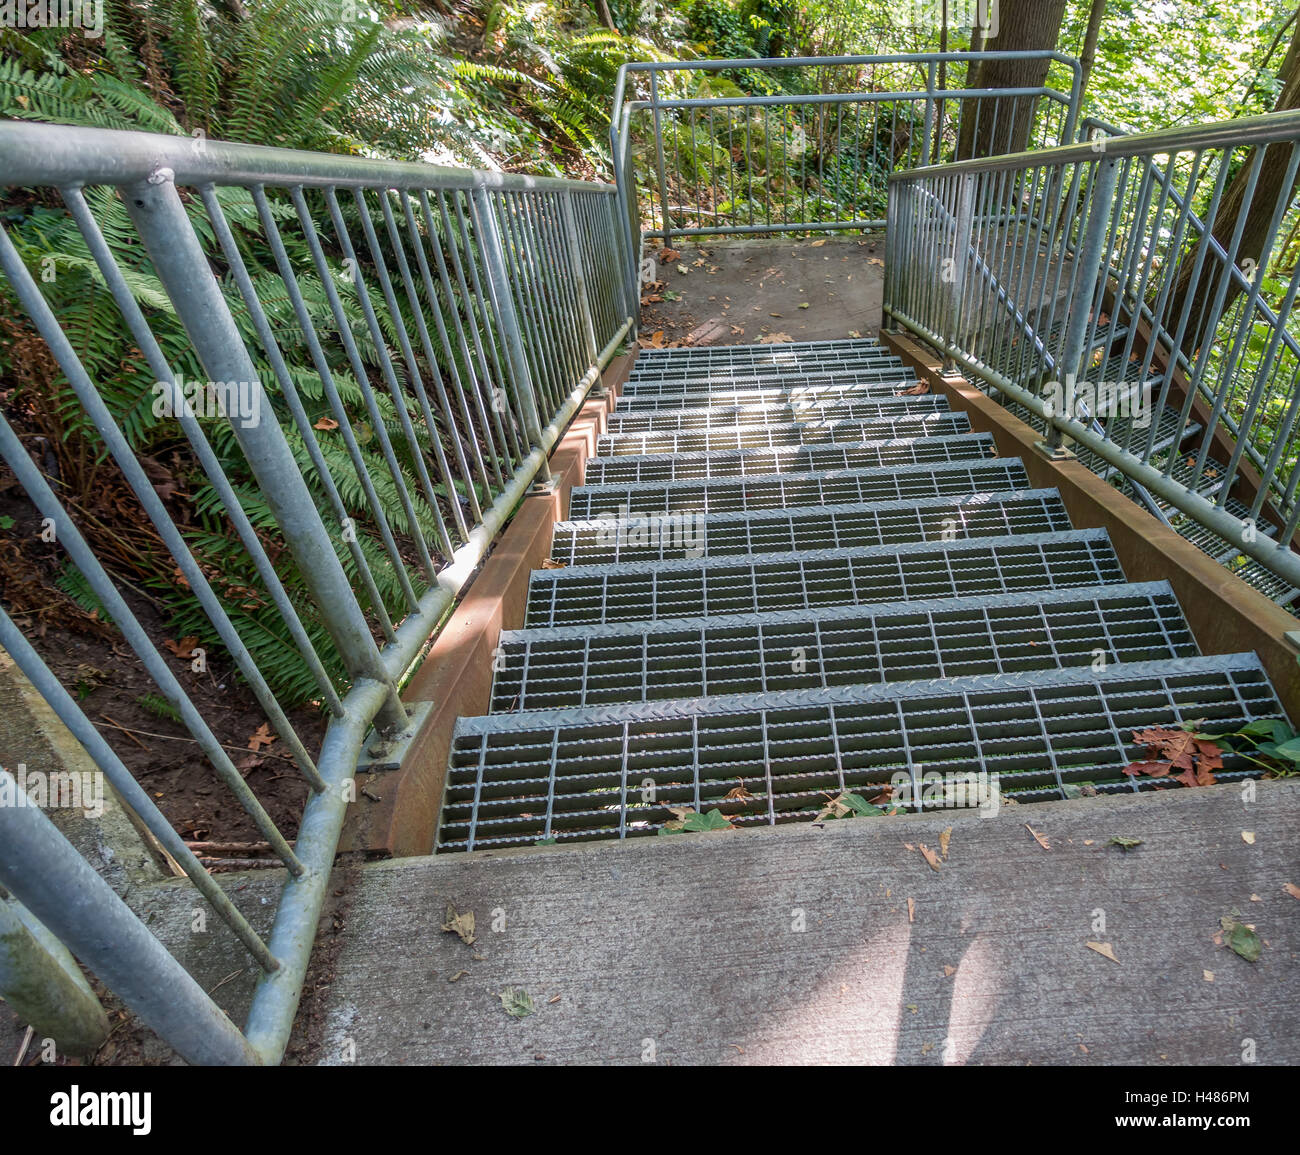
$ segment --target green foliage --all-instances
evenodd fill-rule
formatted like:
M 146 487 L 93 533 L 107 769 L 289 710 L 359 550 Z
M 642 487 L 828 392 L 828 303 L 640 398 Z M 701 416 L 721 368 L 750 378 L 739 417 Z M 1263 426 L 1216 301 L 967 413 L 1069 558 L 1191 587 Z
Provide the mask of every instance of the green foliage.
M 1258 719 L 1247 724 L 1238 730 L 1223 734 L 1196 734 L 1234 749 L 1248 760 L 1263 766 L 1277 777 L 1290 777 L 1300 774 L 1300 739 L 1289 723 L 1281 719 Z
M 172 703 L 157 693 L 146 693 L 136 699 L 137 704 L 158 718 L 178 723 L 181 723 L 181 715 Z
M 733 824 L 715 807 L 705 814 L 700 814 L 688 809 L 681 811 L 679 817 L 666 823 L 657 830 L 658 835 L 670 835 L 691 832 L 707 832 L 734 829 Z

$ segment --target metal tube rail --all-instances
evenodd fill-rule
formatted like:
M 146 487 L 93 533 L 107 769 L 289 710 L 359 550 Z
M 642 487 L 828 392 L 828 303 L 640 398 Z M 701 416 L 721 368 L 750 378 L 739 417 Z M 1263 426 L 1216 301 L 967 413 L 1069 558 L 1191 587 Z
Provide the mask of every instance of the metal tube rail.
M 212 762 L 291 868 L 265 944 L 198 862 L 11 619 L 0 611 L 2 642 L 142 821 L 164 844 L 263 969 L 242 1036 L 121 905 L 107 904 L 96 934 L 70 939 L 62 922 L 46 924 L 191 1062 L 277 1062 L 292 1026 L 361 750 L 373 729 L 387 740 L 409 732 L 410 720 L 396 691 L 535 479 L 547 477 L 547 456 L 634 325 L 629 257 L 615 186 L 466 171 L 151 135 L 0 121 L 0 184 L 59 189 L 106 282 L 121 349 L 86 365 L 47 297 L 62 286 L 26 268 L 42 255 L 24 244 L 23 216 L 11 217 L 0 237 L 5 262 L 0 289 L 48 346 L 219 636 L 312 785 L 292 848 L 270 821 L 75 523 L 81 511 L 62 502 L 15 433 L 0 422 L 0 450 L 72 559 Z M 142 426 L 119 424 L 100 394 L 115 365 L 158 378 L 155 418 L 177 420 L 210 488 L 201 509 L 242 539 L 262 589 L 227 596 L 262 598 L 293 639 L 329 725 L 313 760 L 201 560 L 192 517 L 179 527 L 140 467 Z M 52 883 L 18 873 L 13 891 L 33 913 L 69 905 L 65 887 L 83 873 L 55 846 Z M 247 394 L 253 416 L 205 403 L 228 386 Z M 39 830 L 12 828 L 41 852 Z M 153 984 L 124 978 L 124 967 L 157 977 Z
M 1300 572 L 1290 541 L 1297 517 L 1296 381 L 1300 381 L 1300 344 L 1285 326 L 1300 291 L 1300 270 L 1282 270 L 1276 311 L 1263 298 L 1263 266 L 1254 276 L 1237 266 L 1246 218 L 1255 204 L 1265 150 L 1282 149 L 1281 187 L 1288 191 L 1300 166 L 1300 111 L 1136 135 L 921 168 L 891 175 L 885 317 L 930 342 L 985 383 L 1044 422 L 1049 449 L 1067 439 L 1122 476 L 1150 509 L 1152 494 L 1224 540 L 1224 549 L 1251 558 L 1295 586 Z M 1158 427 L 1089 412 L 1055 413 L 1038 392 L 1047 384 L 1080 385 L 1130 397 L 1158 385 Z M 976 273 L 974 288 L 955 311 L 932 293 L 939 251 L 951 251 L 958 266 Z M 1214 218 L 1228 174 L 1251 149 L 1240 177 L 1242 200 L 1233 236 L 1220 242 L 1205 222 Z M 1247 460 L 1259 469 L 1263 486 L 1244 499 L 1251 512 L 1246 520 L 1227 511 L 1239 468 Z M 991 212 L 972 221 L 959 213 L 953 190 L 974 180 Z M 1287 196 L 1268 205 L 1269 227 L 1257 255 L 1267 267 L 1287 210 Z M 1273 542 L 1253 525 L 1270 496 L 1281 532 Z M 1181 366 L 1189 376 L 1180 411 L 1166 407 L 1175 370 Z M 1222 462 L 1211 462 L 1214 435 L 1232 436 Z M 1194 302 L 1196 357 L 1182 352 Z M 1019 249 L 1021 273 L 1008 270 L 1008 258 Z M 1197 397 L 1208 402 L 1204 413 L 1192 418 Z M 1150 327 L 1138 347 L 1137 323 Z M 1181 445 L 1196 436 L 1190 457 Z M 1152 363 L 1163 350 L 1162 369 Z
M 1016 104 L 1001 116 L 1003 102 L 1046 102 L 1060 122 L 1058 128 L 1039 115 L 1021 132 L 1041 132 L 1036 145 L 1075 139 L 1082 78 L 1081 62 L 1062 53 L 1033 50 L 989 53 L 959 52 L 628 63 L 618 69 L 610 129 L 610 149 L 621 215 L 629 221 L 624 243 L 631 255 L 646 237 L 659 237 L 671 248 L 673 236 L 709 236 L 881 228 L 884 212 L 860 211 L 883 194 L 883 185 L 874 188 L 881 167 L 907 167 L 939 155 L 940 138 L 958 133 L 967 112 L 978 130 L 981 107 L 992 100 L 993 113 L 983 121 L 1011 135 L 1018 125 Z M 692 75 L 749 70 L 815 70 L 819 76 L 838 68 L 850 74 L 853 91 L 703 97 L 687 92 L 663 93 L 667 81 L 678 87 Z M 1070 70 L 1069 87 L 1060 90 L 1048 84 L 998 89 L 936 87 L 940 64 L 962 65 L 988 59 L 1041 61 Z M 639 182 L 631 145 L 633 118 L 648 112 L 643 180 Z M 767 172 L 779 172 L 801 188 L 793 203 L 783 190 L 775 206 Z M 806 164 L 803 143 L 790 147 L 789 132 L 815 137 L 816 164 Z M 852 177 L 825 156 L 825 133 L 830 132 L 829 154 L 852 156 Z M 886 159 L 878 148 L 883 125 L 892 141 L 906 140 L 900 157 L 892 144 Z M 702 163 L 715 169 L 703 183 L 682 167 Z M 912 135 L 899 134 L 900 110 L 912 123 Z M 734 161 L 739 118 L 743 119 L 743 145 Z M 643 226 L 640 199 L 644 198 L 650 218 Z M 646 93 L 635 91 L 639 77 L 647 78 Z M 722 173 L 716 172 L 713 156 L 721 155 Z M 680 205 L 670 203 L 672 189 L 677 188 Z M 775 140 L 777 156 L 763 157 Z M 860 155 L 871 140 L 869 162 Z M 919 75 L 924 87 L 912 83 L 912 73 Z M 690 138 L 684 152 L 679 146 L 684 135 Z M 894 72 L 879 80 L 879 69 Z

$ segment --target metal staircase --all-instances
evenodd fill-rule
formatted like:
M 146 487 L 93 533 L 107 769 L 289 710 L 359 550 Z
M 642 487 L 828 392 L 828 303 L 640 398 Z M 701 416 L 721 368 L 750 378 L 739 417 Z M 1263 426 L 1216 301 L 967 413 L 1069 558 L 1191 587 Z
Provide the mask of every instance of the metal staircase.
M 872 340 L 642 351 L 553 542 L 551 562 L 531 575 L 525 627 L 500 636 L 490 714 L 459 719 L 453 740 L 436 849 L 448 852 L 654 835 L 677 815 L 718 811 L 735 827 L 815 820 L 845 791 L 877 798 L 891 787 L 914 809 L 928 808 L 926 781 L 996 774 L 1002 800 L 1019 803 L 1147 788 L 1121 770 L 1138 756 L 1132 730 L 1196 720 L 1221 731 L 1283 712 L 1255 655 L 1202 656 L 1166 582 L 1129 583 L 1103 530 L 1074 530 L 1057 491 L 1031 489 L 1021 461 L 996 458 L 992 441 L 917 382 Z M 1220 781 L 1248 775 L 1250 766 L 1229 756 Z
M 1092 423 L 1097 432 L 1126 447 L 1150 444 L 1150 461 L 1163 470 L 1172 454 L 1170 477 L 1211 501 L 1219 494 L 1228 471 L 1226 464 L 1210 456 L 1200 473 L 1194 468 L 1203 427 L 1196 421 L 1184 422 L 1178 405 L 1168 399 L 1150 418 L 1150 427 L 1135 424 L 1132 418 L 1110 418 Z M 1239 546 L 1221 537 L 1161 498 L 1145 490 L 1094 451 L 1080 447 L 1077 460 L 1157 517 L 1185 539 L 1283 607 L 1293 607 L 1300 590 L 1255 560 L 1243 555 Z M 1089 347 L 1089 365 L 1083 380 L 1095 384 L 1105 379 L 1111 352 L 1127 352 L 1124 343 L 1130 328 L 1112 319 L 1099 328 Z M 1162 374 L 1149 370 L 1144 376 L 1141 364 L 1125 356 L 1125 383 L 1161 396 Z M 986 391 L 1025 424 L 1046 436 L 1047 423 L 1043 417 L 992 388 Z M 1018 350 L 1022 342 L 1003 343 L 990 359 L 990 364 L 1005 373 L 1021 366 Z M 1224 501 L 1224 510 L 1244 522 L 1252 519 L 1251 508 L 1233 496 Z M 1260 536 L 1276 539 L 1277 526 L 1263 518 L 1257 523 Z M 1055 330 L 1049 333 L 1049 342 L 1059 336 Z

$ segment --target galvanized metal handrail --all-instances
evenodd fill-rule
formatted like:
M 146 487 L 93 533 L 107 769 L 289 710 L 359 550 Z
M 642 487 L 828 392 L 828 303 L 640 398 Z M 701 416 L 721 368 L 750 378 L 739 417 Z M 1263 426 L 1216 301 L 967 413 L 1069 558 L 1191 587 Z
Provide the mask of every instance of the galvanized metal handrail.
M 1210 255 L 1228 275 L 1238 290 L 1249 294 L 1250 280 L 1238 265 L 1229 262 L 1226 250 L 1193 209 L 1187 209 L 1188 232 L 1199 240 L 1204 239 L 1209 247 Z M 1282 344 L 1291 357 L 1300 363 L 1300 340 L 1286 329 L 1274 309 L 1262 297 L 1254 296 L 1250 306 L 1262 323 L 1280 334 Z M 1247 459 L 1261 471 L 1269 471 L 1270 467 L 1265 455 L 1251 443 L 1249 436 L 1241 439 L 1239 425 L 1231 413 L 1225 411 L 1222 416 L 1223 423 L 1233 436 L 1243 441 Z M 1085 118 L 1080 125 L 1080 139 L 1096 140 L 1098 133 L 1110 138 L 1126 135 L 1123 129 L 1095 118 Z M 1182 350 L 1162 351 L 1177 358 L 1179 368 L 1189 375 L 1194 371 L 1194 366 Z M 1179 210 L 1185 209 L 1185 202 L 1176 189 L 1171 188 L 1168 195 L 1171 203 Z M 1149 322 L 1155 321 L 1146 302 L 1137 302 L 1142 317 Z
M 955 127 L 967 119 L 974 131 L 1014 130 L 1018 109 L 1030 101 L 1032 144 L 1043 145 L 1074 139 L 1082 78 L 1080 61 L 1055 51 L 965 52 L 627 63 L 618 70 L 610 134 L 611 151 L 630 252 L 638 253 L 645 237 L 660 237 L 669 248 L 675 236 L 730 235 L 883 228 L 883 175 L 959 153 Z M 849 91 L 756 95 L 697 95 L 691 89 L 704 76 L 733 71 L 767 72 L 788 69 L 822 77 L 842 72 Z M 1045 60 L 1070 70 L 1069 90 L 1050 87 L 1000 88 L 951 87 L 940 82 L 947 69 L 989 60 Z M 841 155 L 852 155 L 850 191 L 835 191 L 836 175 L 827 178 L 826 159 L 837 165 Z M 818 151 L 815 171 L 805 162 L 802 142 L 830 138 L 834 143 Z M 791 201 L 774 184 L 790 181 L 797 172 L 802 194 Z M 723 173 L 702 181 L 697 168 L 701 156 Z M 775 147 L 781 154 L 750 174 L 756 156 L 766 157 Z M 681 95 L 663 94 L 666 82 L 683 90 Z M 646 114 L 647 127 L 637 128 L 638 114 Z M 644 77 L 642 94 L 628 93 Z M 634 136 L 644 154 L 638 167 Z M 689 134 L 689 146 L 680 147 L 683 133 Z M 672 205 L 674 190 L 682 204 Z
M 319 750 L 309 750 L 216 590 L 196 548 L 154 488 L 137 452 L 46 296 L 38 252 L 21 248 L 21 232 L 0 225 L 0 286 L 43 339 L 86 416 L 311 790 L 292 846 L 262 806 L 82 533 L 68 494 L 34 462 L 17 431 L 0 414 L 0 455 L 220 777 L 234 793 L 289 872 L 268 938 L 254 930 L 155 806 L 5 610 L 0 607 L 0 643 L 78 739 L 116 790 L 182 868 L 262 969 L 247 1023 L 239 1032 L 106 885 L 90 889 L 93 872 L 36 808 L 0 805 L 0 883 L 185 1057 L 198 1062 L 276 1062 L 288 1041 L 362 747 L 382 748 L 411 733 L 414 723 L 398 688 L 504 524 L 534 482 L 548 480 L 547 456 L 633 325 L 634 299 L 614 186 L 139 134 L 0 121 L 0 183 L 56 191 L 88 252 L 97 286 L 107 291 L 122 338 L 121 363 L 156 383 L 157 404 L 187 442 L 219 514 L 247 551 L 266 598 L 285 624 L 330 718 Z M 216 446 L 233 436 L 248 466 L 229 476 Z M 186 364 L 202 367 L 198 391 L 185 384 Z M 270 513 L 250 513 L 250 492 Z M 282 545 L 293 567 L 271 560 Z
M 924 337 L 981 380 L 1049 423 L 1049 447 L 1069 438 L 1291 583 L 1300 579 L 1300 560 L 1289 545 L 1299 520 L 1296 426 L 1299 409 L 1300 345 L 1286 327 L 1300 282 L 1300 272 L 1270 265 L 1300 161 L 1300 113 L 1286 112 L 1216 124 L 1108 138 L 1016 155 L 970 159 L 891 176 L 884 317 Z M 1102 430 L 1046 403 L 1044 385 L 1068 381 L 1148 386 L 1156 413 L 1172 405 L 1178 420 L 1162 432 L 1107 415 Z M 1262 278 L 1238 267 L 1242 234 L 1268 150 L 1279 150 L 1284 194 L 1264 208 L 1269 224 L 1254 272 L 1279 274 L 1281 305 L 1275 312 L 1261 297 Z M 1229 178 L 1244 161 L 1237 228 L 1226 247 L 1204 225 L 1218 214 Z M 1245 519 L 1226 511 L 1245 460 L 1260 468 L 1259 488 L 1247 494 Z M 1204 424 L 1188 470 L 1177 446 Z M 1210 463 L 1216 434 L 1228 442 L 1226 463 Z M 1258 531 L 1261 514 L 1278 526 L 1277 543 Z M 1239 298 L 1225 307 L 1229 286 Z

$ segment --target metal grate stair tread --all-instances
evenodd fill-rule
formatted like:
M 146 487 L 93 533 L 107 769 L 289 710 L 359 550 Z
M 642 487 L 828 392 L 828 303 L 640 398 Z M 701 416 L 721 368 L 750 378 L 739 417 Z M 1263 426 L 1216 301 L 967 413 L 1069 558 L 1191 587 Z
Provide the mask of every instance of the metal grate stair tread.
M 1058 490 L 1043 489 L 900 501 L 694 515 L 652 515 L 594 521 L 568 521 L 555 524 L 551 558 L 572 568 L 634 560 L 751 555 L 816 549 L 953 540 L 1072 529 Z
M 1133 729 L 1195 721 L 1209 730 L 1232 730 L 1253 719 L 1283 716 L 1276 697 L 1255 655 L 1220 655 L 1118 665 L 1100 673 L 1070 669 L 944 679 L 462 718 L 454 732 L 437 849 L 444 851 L 529 846 L 545 840 L 613 839 L 655 834 L 679 806 L 703 813 L 716 807 L 738 827 L 813 820 L 829 798 L 851 789 L 868 797 L 896 780 L 911 783 L 916 806 L 926 808 L 923 773 L 970 781 L 970 775 L 996 775 L 1001 794 L 1021 802 L 1070 797 L 1068 788 L 1089 784 L 1099 792 L 1136 791 L 1154 783 L 1123 775 L 1122 768 L 1140 754 L 1130 738 Z M 1230 753 L 1218 778 L 1226 782 L 1257 772 Z
M 756 559 L 725 557 L 653 562 L 633 562 L 532 572 L 524 624 L 529 628 L 575 624 L 753 612 L 822 606 L 983 595 L 990 593 L 1124 583 L 1125 577 L 1105 530 L 1074 530 L 1055 533 L 775 554 Z
M 676 410 L 658 410 L 610 415 L 605 432 L 612 434 L 698 429 L 729 426 L 778 425 L 799 422 L 829 423 L 838 420 L 868 419 L 915 412 L 947 411 L 950 407 L 946 398 L 936 394 L 925 394 L 859 399 L 833 400 L 829 402 L 778 404 L 768 402 L 712 409 L 695 407 Z
M 502 632 L 491 701 L 492 713 L 704 696 L 1032 670 L 1196 656 L 1199 652 L 1168 582 L 1109 586 L 804 610 Z
M 569 517 L 576 520 L 592 520 L 624 513 L 715 512 L 896 500 L 990 491 L 1027 489 L 1031 486 L 1022 461 L 1017 458 L 990 458 L 968 462 L 956 461 L 901 468 L 849 469 L 807 473 L 787 473 L 747 477 L 579 486 L 570 491 Z
M 680 454 L 666 453 L 636 456 L 591 458 L 586 463 L 586 481 L 592 484 L 603 484 L 814 472 L 829 470 L 915 465 L 996 457 L 996 450 L 991 433 L 944 436 L 886 438 L 850 443 L 784 446 L 768 449 L 720 450 L 704 453 Z
M 920 384 L 910 371 L 901 370 L 868 374 L 844 374 L 776 379 L 766 382 L 754 380 L 732 380 L 723 385 L 704 382 L 686 389 L 638 389 L 635 382 L 628 382 L 619 395 L 619 412 L 628 413 L 659 409 L 674 410 L 685 408 L 720 408 L 767 402 L 779 404 L 841 401 L 895 396 Z

